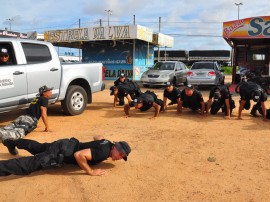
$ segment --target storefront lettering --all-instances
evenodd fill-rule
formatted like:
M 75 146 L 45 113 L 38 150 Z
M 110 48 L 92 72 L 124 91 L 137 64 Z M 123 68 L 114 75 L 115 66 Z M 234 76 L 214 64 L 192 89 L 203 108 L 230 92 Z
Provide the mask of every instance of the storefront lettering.
M 93 28 L 94 32 L 94 39 L 105 39 L 104 28 L 105 27 L 99 27 L 97 28 Z
M 89 40 L 88 28 L 84 28 L 80 29 L 76 29 L 64 30 L 52 31 L 48 32 L 48 41 L 53 42 L 70 41 L 76 41 L 85 40 Z
M 268 21 L 264 22 L 264 19 L 260 18 L 255 18 L 250 21 L 250 27 L 254 29 L 248 31 L 248 34 L 251 36 L 257 36 L 261 34 L 265 36 L 270 36 L 270 21 Z
M 116 70 L 116 69 L 111 70 L 107 69 L 105 72 L 105 77 L 115 77 L 115 78 L 119 77 L 121 73 L 125 73 L 126 77 L 131 78 L 133 77 L 133 70 L 129 70 L 125 69 L 125 70 L 120 69 Z
M 244 21 L 243 20 L 239 20 L 235 22 L 230 26 L 225 28 L 224 31 L 224 32 L 227 37 L 231 35 L 231 33 L 232 33 L 236 30 L 244 25 Z
M 114 26 L 112 30 L 110 26 L 109 33 L 109 38 L 112 39 L 123 39 L 130 38 L 129 30 L 129 26 Z

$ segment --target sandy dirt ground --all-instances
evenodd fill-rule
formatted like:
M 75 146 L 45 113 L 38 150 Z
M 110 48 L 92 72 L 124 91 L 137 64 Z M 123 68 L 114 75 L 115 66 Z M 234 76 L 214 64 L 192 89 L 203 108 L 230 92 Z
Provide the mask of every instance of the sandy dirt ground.
M 107 89 L 93 95 L 93 102 L 82 115 L 74 117 L 63 115 L 59 104 L 51 106 L 48 111 L 50 125 L 53 132 L 47 133 L 43 132 L 44 126 L 40 119 L 38 128 L 25 138 L 44 142 L 49 142 L 60 138 L 75 137 L 82 141 L 90 141 L 94 135 L 102 135 L 106 138 L 113 141 L 125 140 L 130 143 L 132 150 L 127 162 L 121 160 L 113 162 L 109 159 L 94 167 L 107 170 L 107 176 L 93 177 L 87 175 L 75 165 L 65 165 L 61 168 L 39 171 L 27 176 L 9 176 L 0 178 L 1 187 L 0 191 L 1 201 L 130 201 L 234 201 L 241 202 L 270 201 L 270 121 L 264 123 L 261 118 L 254 118 L 249 115 L 249 111 L 243 111 L 243 120 L 236 120 L 239 96 L 233 95 L 237 108 L 233 112 L 233 117 L 229 120 L 224 120 L 221 112 L 214 116 L 210 115 L 204 118 L 188 110 L 184 110 L 182 115 L 176 114 L 176 106 L 169 106 L 167 112 L 160 114 L 159 118 L 153 120 L 149 119 L 154 113 L 153 109 L 143 113 L 132 109 L 130 118 L 124 118 L 123 107 L 112 108 L 113 99 L 109 94 L 110 81 L 105 81 Z M 5 125 L 24 112 L 19 111 L 0 115 L 0 127 Z M 0 145 L 0 160 L 14 158 L 1 143 Z M 151 88 L 162 99 L 163 88 Z M 208 97 L 208 89 L 202 89 L 206 101 Z M 18 157 L 29 155 L 27 151 L 21 151 Z M 270 107 L 269 99 L 265 106 Z

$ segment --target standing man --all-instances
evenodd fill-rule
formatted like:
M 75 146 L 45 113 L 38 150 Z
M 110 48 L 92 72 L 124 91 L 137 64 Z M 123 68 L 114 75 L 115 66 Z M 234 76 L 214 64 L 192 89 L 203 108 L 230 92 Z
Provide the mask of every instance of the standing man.
M 263 120 L 266 121 L 266 112 L 265 101 L 267 100 L 267 96 L 265 92 L 261 87 L 261 86 L 251 81 L 247 81 L 249 82 L 244 82 L 239 86 L 240 100 L 240 104 L 238 114 L 238 119 L 242 119 L 241 114 L 243 109 L 247 109 L 246 110 L 250 109 L 250 104 L 251 106 L 250 100 L 252 99 L 257 104 L 253 105 L 252 109 L 250 113 L 252 116 L 257 117 L 257 111 L 261 106 L 261 112 L 263 116 Z M 237 89 L 236 92 L 238 91 Z
M 194 87 L 190 84 L 188 84 L 185 89 L 181 92 L 181 97 L 179 107 L 179 113 L 182 113 L 182 107 L 191 109 L 191 110 L 195 111 L 199 110 L 201 111 L 201 115 L 204 115 L 205 107 L 205 103 L 202 95 L 199 91 L 194 89 Z
M 210 90 L 209 97 L 209 99 L 207 103 L 207 107 L 206 112 L 208 114 L 210 108 L 210 113 L 213 114 L 217 114 L 217 113 L 222 107 L 222 112 L 224 112 L 225 116 L 223 117 L 229 120 L 233 109 L 235 108 L 235 104 L 234 100 L 232 100 L 231 94 L 227 86 L 223 85 L 219 85 L 214 87 Z
M 140 96 L 124 106 L 124 110 L 126 117 L 130 117 L 129 112 L 129 111 L 131 107 L 135 107 L 136 109 L 140 109 L 140 111 L 146 111 L 153 107 L 155 108 L 155 113 L 153 117 L 151 118 L 155 118 L 158 117 L 160 111 L 162 111 L 164 107 L 163 106 L 163 101 L 159 99 L 157 99 L 157 95 L 153 92 L 149 91 L 145 91 L 147 92 L 141 94 Z
M 180 101 L 181 91 L 170 82 L 167 82 L 165 88 L 164 92 L 163 93 L 163 98 L 164 112 L 167 108 L 167 99 L 169 99 L 171 101 L 168 105 L 178 104 L 177 105 L 177 111 L 181 110 L 180 109 L 179 106 L 180 108 Z
M 11 139 L 18 139 L 22 138 L 29 133 L 34 130 L 37 126 L 38 121 L 41 117 L 45 126 L 45 130 L 43 131 L 47 132 L 50 131 L 47 115 L 47 110 L 49 97 L 51 97 L 53 88 L 50 88 L 46 86 L 43 86 L 39 88 L 39 93 L 36 98 L 32 101 L 27 111 L 26 115 L 22 115 L 17 118 L 17 119 L 6 126 L 0 128 L 0 140 Z
M 26 139 L 10 140 L 8 139 L 3 142 L 5 146 L 7 146 L 9 151 L 13 151 L 13 153 L 19 153 L 15 152 L 16 148 L 27 150 L 29 152 L 35 156 L 19 157 L 21 158 L 0 161 L 0 176 L 5 176 L 13 174 L 18 175 L 27 175 L 33 172 L 47 168 L 62 167 L 63 163 L 79 165 L 81 169 L 85 171 L 89 175 L 94 176 L 98 176 L 106 174 L 106 171 L 99 169 L 92 169 L 89 165 L 96 165 L 110 157 L 113 161 L 123 159 L 127 162 L 127 157 L 131 151 L 131 149 L 128 143 L 124 141 L 116 142 L 113 143 L 105 139 L 97 140 L 92 141 L 83 143 L 79 142 L 75 137 L 70 139 L 61 139 L 51 143 L 40 143 L 33 140 Z
M 13 64 L 9 61 L 9 57 L 8 50 L 6 48 L 0 48 L 0 66 L 5 65 L 11 65 Z

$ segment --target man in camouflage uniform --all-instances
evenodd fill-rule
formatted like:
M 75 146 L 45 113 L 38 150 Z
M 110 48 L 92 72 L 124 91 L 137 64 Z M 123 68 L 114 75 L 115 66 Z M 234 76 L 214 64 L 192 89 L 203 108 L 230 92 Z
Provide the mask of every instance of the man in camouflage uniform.
M 45 132 L 46 132 L 50 131 L 47 118 L 47 110 L 49 97 L 51 97 L 52 93 L 52 88 L 50 88 L 46 86 L 43 86 L 39 88 L 39 93 L 36 98 L 32 101 L 28 109 L 27 108 L 27 113 L 28 114 L 19 116 L 18 118 L 9 124 L 1 128 L 0 129 L 0 140 L 13 139 L 18 139 L 22 138 L 29 133 L 34 130 L 37 126 L 38 120 L 42 117 L 43 122 L 45 126 Z

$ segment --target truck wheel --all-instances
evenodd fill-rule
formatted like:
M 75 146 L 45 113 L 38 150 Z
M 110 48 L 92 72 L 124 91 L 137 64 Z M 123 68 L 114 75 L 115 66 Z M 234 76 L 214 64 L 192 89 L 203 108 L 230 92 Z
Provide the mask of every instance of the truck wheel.
M 62 101 L 61 102 L 62 109 L 63 109 L 65 114 L 75 116 L 73 115 L 78 115 L 82 113 L 85 109 L 87 104 L 87 95 L 85 91 L 82 87 L 73 85 L 68 87 L 65 99 Z

